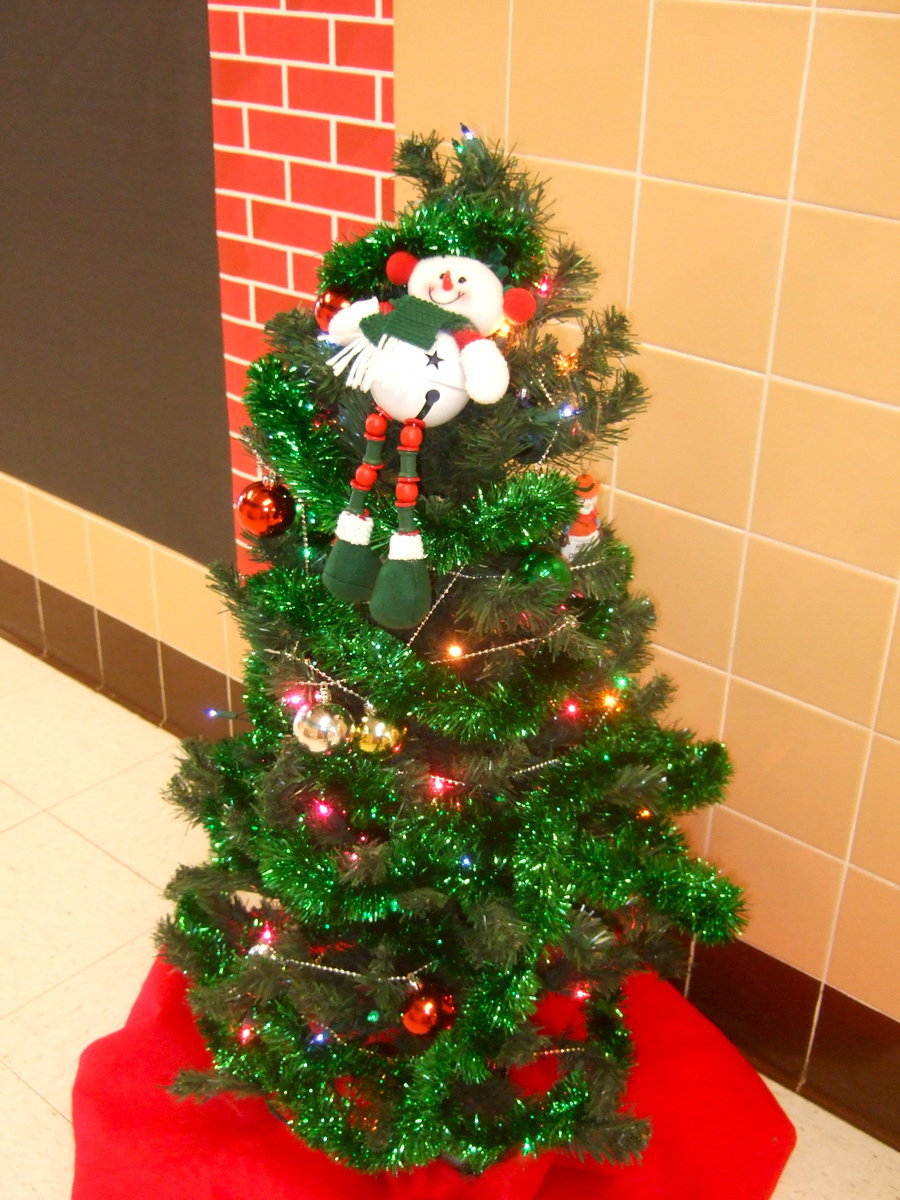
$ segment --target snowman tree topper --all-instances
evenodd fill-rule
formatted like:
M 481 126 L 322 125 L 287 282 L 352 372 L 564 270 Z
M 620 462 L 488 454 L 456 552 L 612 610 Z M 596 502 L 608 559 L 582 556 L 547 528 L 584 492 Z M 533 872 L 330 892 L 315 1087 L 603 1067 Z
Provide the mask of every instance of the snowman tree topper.
M 386 264 L 387 277 L 395 284 L 406 284 L 407 292 L 391 303 L 372 298 L 355 302 L 336 313 L 329 324 L 329 339 L 342 348 L 328 360 L 336 375 L 345 375 L 346 386 L 370 392 L 376 407 L 366 420 L 367 451 L 352 480 L 350 500 L 337 521 L 337 536 L 323 571 L 323 583 L 336 598 L 355 603 L 368 601 L 372 617 L 386 628 L 407 629 L 422 620 L 430 607 L 431 589 L 422 541 L 414 515 L 418 494 L 417 456 L 426 429 L 454 419 L 469 401 L 494 405 L 506 392 L 510 381 L 507 364 L 498 346 L 488 338 L 506 321 L 526 322 L 536 309 L 533 295 L 523 288 L 504 289 L 499 277 L 480 260 L 445 254 L 419 260 L 405 251 L 392 253 Z M 404 422 L 400 434 L 400 472 L 395 489 L 398 529 L 391 537 L 388 557 L 383 564 L 371 548 L 373 522 L 365 503 L 381 469 L 388 418 Z

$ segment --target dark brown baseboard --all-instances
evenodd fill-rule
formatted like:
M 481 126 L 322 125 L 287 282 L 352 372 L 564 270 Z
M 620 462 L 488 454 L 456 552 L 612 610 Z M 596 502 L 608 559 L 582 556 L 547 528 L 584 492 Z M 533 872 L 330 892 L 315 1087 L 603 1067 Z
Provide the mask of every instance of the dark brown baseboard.
M 694 1005 L 722 1030 L 760 1072 L 900 1151 L 900 1023 L 741 941 L 720 948 L 696 947 L 686 994 Z
M 797 1089 L 803 1076 L 820 989 L 818 981 L 742 942 L 716 947 L 696 946 L 687 991 L 688 998 L 723 1031 L 759 1069 L 786 1087 Z
M 210 709 L 229 711 L 230 689 L 239 695 L 239 686 L 230 682 L 227 676 L 208 667 L 181 652 L 0 560 L 0 633 L 74 678 L 119 702 L 123 706 L 180 737 L 204 737 L 217 741 L 234 730 L 231 720 L 210 716 Z
M 900 1151 L 900 1023 L 825 985 L 805 1077 L 800 1093 Z
M 696 947 L 686 991 L 691 1002 L 725 1033 L 758 1070 L 895 1148 L 900 1149 L 900 1024 L 744 942 L 717 948 Z M 229 709 L 240 692 L 239 683 L 0 560 L 0 631 L 14 642 L 178 736 L 206 737 L 214 741 L 232 732 L 237 722 L 209 716 L 209 709 Z

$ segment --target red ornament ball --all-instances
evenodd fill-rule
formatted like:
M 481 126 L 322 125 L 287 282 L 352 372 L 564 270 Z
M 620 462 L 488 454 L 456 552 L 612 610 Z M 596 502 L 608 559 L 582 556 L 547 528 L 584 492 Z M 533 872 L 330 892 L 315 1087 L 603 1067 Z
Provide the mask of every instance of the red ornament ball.
M 407 1031 L 417 1036 L 426 1036 L 449 1027 L 455 1019 L 455 1004 L 452 996 L 438 986 L 426 984 L 417 987 L 403 1009 L 401 1015 L 402 1022 Z
M 351 297 L 341 289 L 329 288 L 318 296 L 314 304 L 313 311 L 314 318 L 320 330 L 327 333 L 332 318 L 338 311 L 351 303 Z
M 260 480 L 252 483 L 243 489 L 236 501 L 236 508 L 243 528 L 250 534 L 259 537 L 273 536 L 283 532 L 293 523 L 295 512 L 294 502 L 289 491 L 282 484 Z

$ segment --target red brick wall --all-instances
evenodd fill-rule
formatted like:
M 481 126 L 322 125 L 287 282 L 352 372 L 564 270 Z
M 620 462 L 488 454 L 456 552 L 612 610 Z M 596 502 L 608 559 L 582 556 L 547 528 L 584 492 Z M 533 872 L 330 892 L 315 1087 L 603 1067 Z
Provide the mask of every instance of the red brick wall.
M 394 138 L 392 99 L 392 0 L 251 0 L 209 4 L 219 257 L 226 372 L 235 496 L 258 471 L 240 443 L 236 433 L 248 421 L 241 401 L 246 365 L 266 349 L 260 328 L 272 314 L 316 295 L 316 269 L 323 253 L 335 239 L 357 233 L 391 214 L 390 164 Z M 241 570 L 253 569 L 238 536 L 238 565 Z

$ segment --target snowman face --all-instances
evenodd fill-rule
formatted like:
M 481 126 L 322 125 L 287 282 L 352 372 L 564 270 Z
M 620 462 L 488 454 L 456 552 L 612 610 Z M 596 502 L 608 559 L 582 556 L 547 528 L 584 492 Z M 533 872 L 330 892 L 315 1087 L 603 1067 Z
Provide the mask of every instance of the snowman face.
M 483 336 L 489 336 L 503 324 L 503 286 L 492 270 L 475 259 L 448 255 L 421 259 L 413 270 L 408 283 L 408 293 L 414 297 L 431 302 L 469 319 Z

